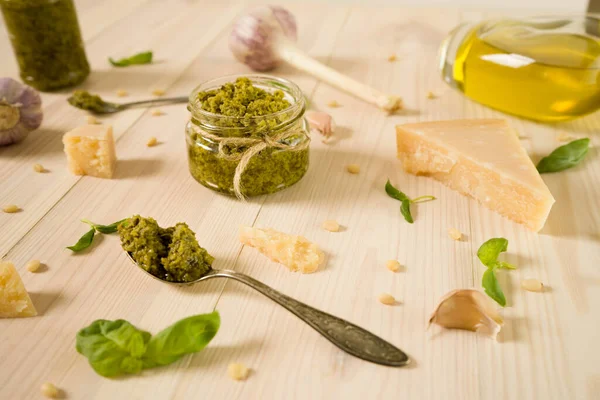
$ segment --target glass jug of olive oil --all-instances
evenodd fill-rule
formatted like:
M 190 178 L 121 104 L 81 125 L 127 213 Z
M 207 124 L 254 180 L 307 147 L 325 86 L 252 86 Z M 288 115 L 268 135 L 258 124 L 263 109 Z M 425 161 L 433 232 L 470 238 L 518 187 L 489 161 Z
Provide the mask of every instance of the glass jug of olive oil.
M 439 58 L 443 79 L 469 97 L 494 109 L 533 120 L 551 122 L 573 119 L 593 112 L 600 108 L 600 19 L 591 15 L 571 18 L 541 17 L 522 19 L 507 19 L 487 21 L 477 24 L 463 24 L 454 29 L 442 44 Z

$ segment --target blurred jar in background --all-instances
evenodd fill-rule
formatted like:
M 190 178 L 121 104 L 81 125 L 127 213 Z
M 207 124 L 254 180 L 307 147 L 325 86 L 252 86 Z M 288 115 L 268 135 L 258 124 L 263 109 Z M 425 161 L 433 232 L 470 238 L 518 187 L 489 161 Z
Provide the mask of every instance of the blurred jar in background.
M 41 91 L 50 91 L 76 85 L 84 81 L 89 74 L 90 70 L 83 43 L 73 0 L 0 0 L 0 5 L 6 26 L 19 67 L 21 79 L 27 84 Z

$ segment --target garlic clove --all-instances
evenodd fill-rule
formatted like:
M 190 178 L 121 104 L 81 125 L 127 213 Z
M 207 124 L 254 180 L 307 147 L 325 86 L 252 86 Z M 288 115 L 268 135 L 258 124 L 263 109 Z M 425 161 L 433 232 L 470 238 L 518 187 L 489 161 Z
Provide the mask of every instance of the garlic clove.
M 18 142 L 24 139 L 29 132 L 38 128 L 42 122 L 43 116 L 41 105 L 41 98 L 38 92 L 26 85 L 22 84 L 11 78 L 0 78 L 0 146 L 7 145 Z
M 328 113 L 316 111 L 308 111 L 304 114 L 311 128 L 316 130 L 324 136 L 327 137 L 331 136 L 335 130 L 336 125 L 331 115 L 328 114 Z
M 443 297 L 438 304 L 429 321 L 430 326 L 433 323 L 448 329 L 459 329 L 472 331 L 482 333 L 495 340 L 503 324 L 503 319 L 498 313 L 495 303 L 487 296 L 483 293 L 477 290 L 471 289 L 458 289 L 450 292 Z

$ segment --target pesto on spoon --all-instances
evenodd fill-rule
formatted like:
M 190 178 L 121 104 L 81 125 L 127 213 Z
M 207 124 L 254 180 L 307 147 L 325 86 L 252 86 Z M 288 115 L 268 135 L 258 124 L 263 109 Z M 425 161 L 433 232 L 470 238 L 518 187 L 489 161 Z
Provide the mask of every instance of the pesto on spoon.
M 148 107 L 158 105 L 164 105 L 180 103 L 187 103 L 190 99 L 186 96 L 146 100 L 120 104 L 106 101 L 99 96 L 83 90 L 76 90 L 67 100 L 72 106 L 98 114 L 107 114 L 119 112 L 130 108 L 141 107 Z
M 402 351 L 386 341 L 360 327 L 342 319 L 311 307 L 275 290 L 247 275 L 231 270 L 220 270 L 212 268 L 213 257 L 199 246 L 192 231 L 183 223 L 178 224 L 173 228 L 161 229 L 154 219 L 141 217 L 136 214 L 118 227 L 123 247 L 134 264 L 161 282 L 177 285 L 189 285 L 213 278 L 232 278 L 256 290 L 290 311 L 317 331 L 333 344 L 349 354 L 367 361 L 386 366 L 400 367 L 409 364 L 409 357 Z M 191 278 L 197 275 L 197 279 Z

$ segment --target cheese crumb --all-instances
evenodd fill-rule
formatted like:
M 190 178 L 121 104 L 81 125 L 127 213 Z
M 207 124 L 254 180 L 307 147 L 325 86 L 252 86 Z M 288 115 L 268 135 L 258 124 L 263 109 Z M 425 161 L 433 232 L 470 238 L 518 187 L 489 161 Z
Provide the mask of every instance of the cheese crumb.
M 333 100 L 329 102 L 326 104 L 330 107 L 334 108 L 341 107 L 341 105 L 335 100 Z
M 152 147 L 158 144 L 157 138 L 156 137 L 152 137 L 148 140 L 147 145 L 148 147 Z
M 391 271 L 394 272 L 398 272 L 401 268 L 401 264 L 396 260 L 388 260 L 386 263 L 386 268 Z
M 387 60 L 390 62 L 394 62 L 398 59 L 397 58 L 396 54 L 393 54 L 389 56 Z
M 91 125 L 100 124 L 101 122 L 95 117 L 91 115 L 88 115 L 86 119 L 87 123 Z
M 158 109 L 155 109 L 151 111 L 151 115 L 154 116 L 161 116 L 166 114 L 162 111 L 163 110 Z
M 234 380 L 240 381 L 242 380 L 246 380 L 249 375 L 250 370 L 244 364 L 238 363 L 231 363 L 228 367 L 228 375 Z
M 41 164 L 37 163 L 33 165 L 33 170 L 36 172 L 40 173 L 44 173 L 46 171 L 44 167 Z
M 12 204 L 11 205 L 7 205 L 2 208 L 2 210 L 6 213 L 16 213 L 22 210 L 16 205 Z
M 391 295 L 387 293 L 383 293 L 379 295 L 378 299 L 380 303 L 387 305 L 391 305 L 395 304 L 396 301 L 394 297 Z
M 271 229 L 261 229 L 252 227 L 240 226 L 239 237 L 241 243 L 255 248 L 273 261 L 284 265 L 290 270 L 295 272 L 308 273 L 315 272 L 324 261 L 324 255 L 317 245 L 300 236 L 287 234 Z
M 120 89 L 116 91 L 116 95 L 119 97 L 123 97 L 128 96 L 128 92 L 122 89 Z
M 430 90 L 427 94 L 427 98 L 430 99 L 435 99 L 437 96 L 431 91 Z
M 448 234 L 450 238 L 456 241 L 460 241 L 462 238 L 462 233 L 456 229 L 455 228 L 452 228 L 448 229 Z
M 165 94 L 165 90 L 159 89 L 155 89 L 152 91 L 152 95 L 159 97 L 164 95 Z
M 323 229 L 324 229 L 330 232 L 338 232 L 340 228 L 340 227 L 339 223 L 334 220 L 325 220 L 322 225 Z
M 557 140 L 560 142 L 566 142 L 570 141 L 575 138 L 572 135 L 565 132 L 562 132 L 558 135 Z
M 41 263 L 39 260 L 34 260 L 36 259 L 29 261 L 26 265 L 26 269 L 30 272 L 36 272 L 40 269 Z
M 350 164 L 346 166 L 347 173 L 348 172 L 352 174 L 359 174 L 360 172 L 360 166 L 356 164 Z
M 49 382 L 45 382 L 41 387 L 41 392 L 45 397 L 52 398 L 58 398 L 60 393 L 59 389 L 56 386 Z
M 539 292 L 543 291 L 543 283 L 538 280 L 534 279 L 526 279 L 521 282 L 521 287 L 526 290 L 529 291 L 535 292 Z

